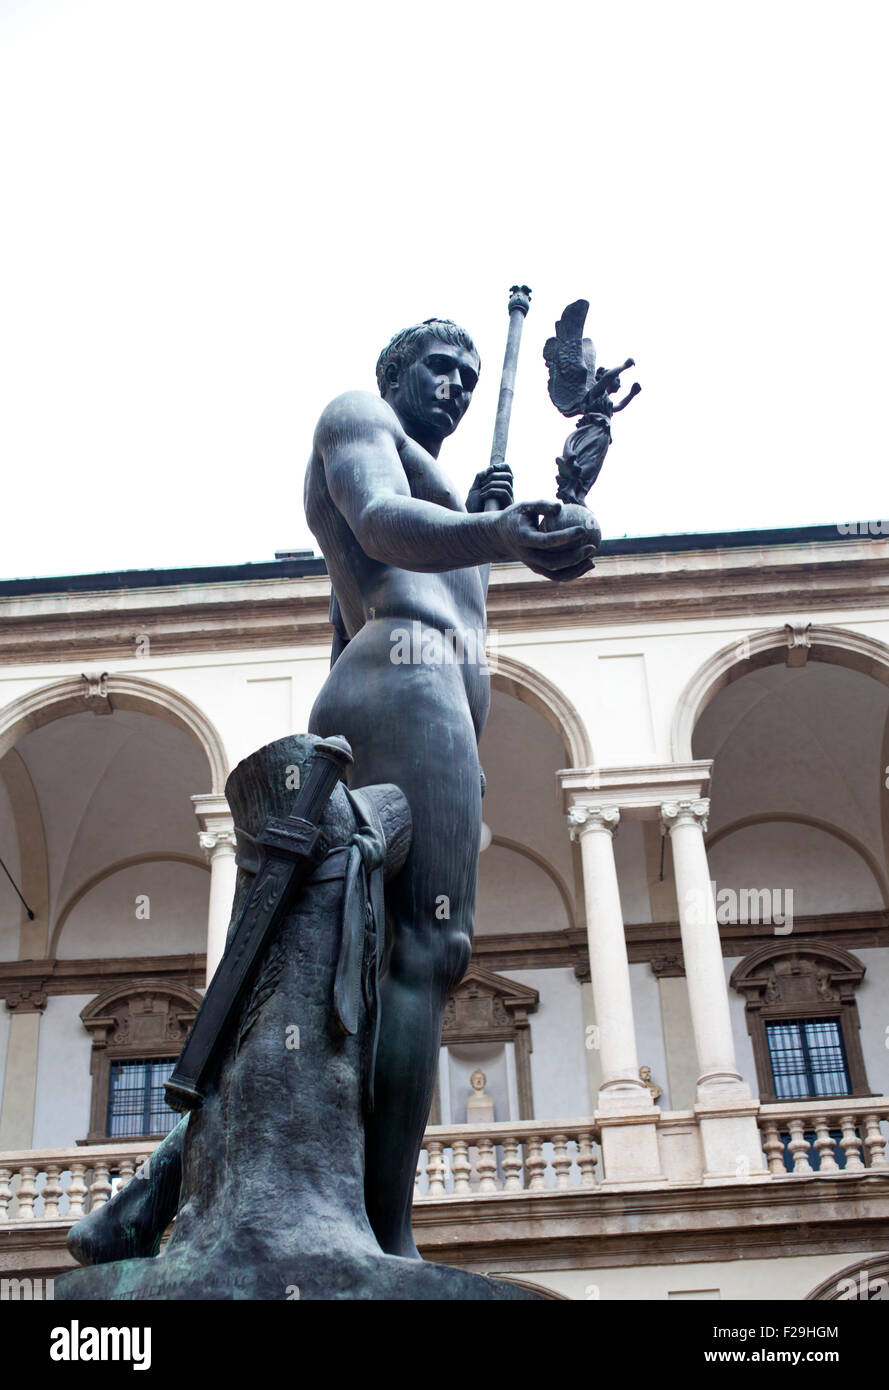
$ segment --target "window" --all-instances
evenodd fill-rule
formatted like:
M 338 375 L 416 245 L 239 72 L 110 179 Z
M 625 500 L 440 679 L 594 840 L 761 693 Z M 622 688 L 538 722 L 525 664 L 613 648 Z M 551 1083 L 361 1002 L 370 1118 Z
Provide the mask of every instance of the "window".
M 141 1060 L 113 1061 L 110 1067 L 107 1132 L 109 1137 L 120 1138 L 168 1134 L 180 1117 L 166 1103 L 164 1084 L 172 1072 L 176 1060 L 169 1057 Z
M 201 996 L 182 980 L 137 978 L 122 981 L 90 1002 L 80 1016 L 92 1039 L 91 1075 L 93 1080 L 88 1134 L 83 1142 L 91 1144 L 167 1134 L 177 1122 L 178 1115 L 166 1105 L 164 1083 L 171 1073 L 201 1002 Z
M 852 1094 L 839 1019 L 805 1019 L 793 1021 L 766 1022 L 766 1032 L 776 1100 L 786 1100 L 846 1096 Z
M 730 983 L 746 999 L 745 1014 L 752 1043 L 761 1101 L 769 1103 L 870 1095 L 861 1045 L 860 1026 L 855 997 L 866 967 L 852 954 L 827 939 L 768 943 L 751 952 L 733 971 Z

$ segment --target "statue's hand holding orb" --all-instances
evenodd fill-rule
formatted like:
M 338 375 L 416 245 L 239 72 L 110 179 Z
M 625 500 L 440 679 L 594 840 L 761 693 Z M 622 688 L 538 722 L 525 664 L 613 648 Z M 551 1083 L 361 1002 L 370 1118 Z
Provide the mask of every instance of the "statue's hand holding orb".
M 541 500 L 514 504 L 499 514 L 498 521 L 504 543 L 508 549 L 509 557 L 522 561 L 534 572 L 554 581 L 564 581 L 576 578 L 590 571 L 601 534 L 593 514 L 584 506 Z
M 548 533 L 573 526 L 582 526 L 587 534 L 587 544 L 592 545 L 595 552 L 600 547 L 602 537 L 600 526 L 594 514 L 583 503 L 560 503 L 558 512 L 544 517 L 541 522 L 541 530 Z

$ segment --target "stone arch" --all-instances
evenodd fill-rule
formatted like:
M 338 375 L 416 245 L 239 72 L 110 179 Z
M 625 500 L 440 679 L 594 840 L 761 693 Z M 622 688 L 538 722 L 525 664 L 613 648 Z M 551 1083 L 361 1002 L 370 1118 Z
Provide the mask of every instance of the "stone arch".
M 570 893 L 563 878 L 544 857 L 529 847 L 517 841 L 497 835 L 492 835 L 491 845 L 505 849 L 527 859 L 543 872 L 551 880 L 558 892 L 566 914 L 568 929 L 575 926 L 575 915 Z
M 684 689 L 675 708 L 671 732 L 672 755 L 675 762 L 688 762 L 693 760 L 692 741 L 695 728 L 704 710 L 721 689 L 752 671 L 791 660 L 795 650 L 809 660 L 842 666 L 874 678 L 889 688 L 889 647 L 880 641 L 843 628 L 788 622 L 782 626 L 739 637 L 710 657 L 695 673 Z
M 881 1253 L 864 1259 L 858 1259 L 838 1270 L 817 1285 L 804 1297 L 803 1301 L 873 1301 L 889 1299 L 889 1253 Z
M 530 860 L 535 869 L 540 869 L 553 882 L 568 920 L 568 927 L 574 927 L 574 905 L 571 901 L 571 895 L 563 877 L 553 867 L 549 861 L 533 849 L 529 849 L 527 845 L 523 845 L 517 840 L 509 840 L 503 835 L 492 835 L 490 843 Z
M 523 702 L 542 716 L 558 735 L 565 746 L 572 767 L 591 767 L 594 763 L 592 743 L 582 717 L 567 696 L 538 671 L 499 652 L 491 655 L 491 680 L 493 688 Z
M 28 692 L 0 710 L 0 759 L 27 733 L 57 719 L 76 713 L 109 711 L 115 708 L 132 710 L 154 716 L 183 730 L 199 744 L 208 762 L 211 780 L 210 793 L 223 793 L 229 766 L 221 736 L 204 712 L 185 696 L 170 688 L 139 676 L 103 674 L 72 676 Z
M 57 952 L 60 938 L 68 917 L 76 906 L 85 896 L 102 882 L 116 874 L 136 865 L 151 863 L 168 862 L 181 863 L 210 873 L 210 866 L 206 861 L 198 857 L 176 852 L 150 851 L 122 859 L 94 873 L 71 893 L 59 911 L 54 927 L 48 954 L 54 958 Z
M 875 880 L 883 900 L 884 907 L 889 908 L 889 881 L 876 856 L 853 835 L 828 821 L 798 813 L 765 812 L 741 818 L 725 825 L 708 835 L 705 842 L 708 852 L 720 841 L 750 826 L 768 823 L 789 823 L 800 824 L 822 832 L 837 839 L 860 857 Z

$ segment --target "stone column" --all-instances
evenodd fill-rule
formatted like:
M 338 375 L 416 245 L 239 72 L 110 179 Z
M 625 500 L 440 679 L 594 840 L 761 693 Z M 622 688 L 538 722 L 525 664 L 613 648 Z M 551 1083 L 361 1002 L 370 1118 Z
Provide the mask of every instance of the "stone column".
M 662 1180 L 658 1152 L 656 1124 L 660 1112 L 652 1105 L 650 1093 L 639 1077 L 629 969 L 612 840 L 621 815 L 614 805 L 574 805 L 568 816 L 572 839 L 580 840 L 591 976 L 602 1077 L 595 1119 L 601 1124 L 605 1183 Z
M 237 875 L 235 856 L 236 844 L 233 820 L 224 796 L 201 795 L 192 797 L 200 827 L 199 842 L 209 861 L 211 870 L 207 936 L 207 984 L 213 976 L 224 951 L 234 895 Z
M 736 1061 L 722 951 L 704 839 L 710 802 L 702 798 L 664 803 L 661 808 L 661 829 L 670 835 L 690 1012 L 698 1066 L 696 1113 L 699 1119 L 705 1158 L 705 1179 L 760 1175 L 764 1164 L 755 1117 L 759 1107 L 739 1072 Z

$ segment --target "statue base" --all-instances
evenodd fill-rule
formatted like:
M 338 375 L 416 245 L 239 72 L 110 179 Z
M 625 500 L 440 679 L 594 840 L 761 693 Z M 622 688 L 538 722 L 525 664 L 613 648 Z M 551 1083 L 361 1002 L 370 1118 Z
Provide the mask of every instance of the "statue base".
M 141 1172 L 110 1201 L 72 1227 L 68 1247 L 84 1266 L 57 1279 L 54 1296 L 61 1301 L 126 1300 L 522 1300 L 547 1298 L 546 1292 L 441 1265 L 383 1253 L 366 1213 L 364 1119 L 372 1100 L 373 1055 L 378 1006 L 377 949 L 371 928 L 384 924 L 358 860 L 369 839 L 341 782 L 330 796 L 322 822 L 330 850 L 266 943 L 249 987 L 225 1030 L 202 1104 L 173 1130 Z M 229 778 L 226 792 L 239 833 L 239 872 L 232 922 L 236 924 L 253 885 L 256 838 L 269 817 L 286 815 L 294 796 L 287 783 L 296 767 L 305 786 L 317 740 L 307 734 L 277 741 L 244 760 Z M 406 854 L 410 835 L 409 809 L 397 787 L 377 786 L 362 791 L 376 808 L 382 864 L 376 872 L 396 872 Z M 175 1215 L 170 1240 L 156 1255 L 161 1235 Z
M 55 1280 L 55 1301 L 176 1300 L 278 1300 L 491 1301 L 545 1301 L 554 1294 L 453 1267 L 366 1251 L 359 1255 L 353 1250 L 313 1250 L 282 1257 L 280 1251 L 270 1260 L 265 1252 L 242 1250 L 234 1260 L 213 1263 L 206 1270 L 196 1269 L 192 1261 L 182 1262 L 166 1257 L 127 1260 L 77 1269 Z

